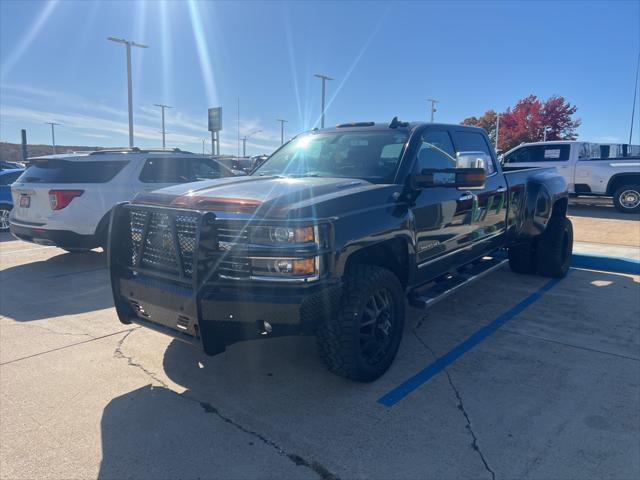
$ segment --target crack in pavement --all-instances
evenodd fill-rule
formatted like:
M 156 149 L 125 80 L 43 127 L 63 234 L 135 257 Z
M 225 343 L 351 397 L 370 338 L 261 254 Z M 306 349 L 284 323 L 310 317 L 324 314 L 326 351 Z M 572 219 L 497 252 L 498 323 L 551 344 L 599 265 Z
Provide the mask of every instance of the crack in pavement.
M 470 418 L 465 408 L 459 391 L 456 387 L 446 366 L 443 370 L 447 378 L 449 384 L 457 400 L 457 407 L 465 418 L 466 423 L 465 427 L 471 435 L 472 439 L 471 447 L 477 452 L 486 470 L 491 476 L 492 480 L 495 480 L 496 476 L 494 471 L 489 465 L 487 460 L 479 445 L 478 439 L 472 427 Z M 420 344 L 436 359 L 439 359 L 435 352 L 420 336 L 417 331 L 419 327 L 423 324 L 426 315 L 417 322 L 417 323 L 412 332 Z
M 86 333 L 79 333 L 63 332 L 51 329 L 47 327 L 41 325 L 33 324 L 35 323 L 16 322 L 10 326 L 27 326 L 43 330 L 53 334 L 67 336 L 86 336 L 93 339 L 96 337 Z
M 134 360 L 131 356 L 126 355 L 122 350 L 124 343 L 131 333 L 141 327 L 139 327 L 128 331 L 117 343 L 114 353 L 114 357 L 127 360 L 128 365 L 139 369 L 152 379 L 166 389 L 179 397 L 199 405 L 205 413 L 209 413 L 213 414 L 221 420 L 234 427 L 242 432 L 254 437 L 267 446 L 273 449 L 280 455 L 284 456 L 296 465 L 308 468 L 317 474 L 321 480 L 339 480 L 339 477 L 331 472 L 319 462 L 313 461 L 308 461 L 299 455 L 288 452 L 275 442 L 262 434 L 246 427 L 220 412 L 220 410 L 208 402 L 202 401 L 192 396 L 188 395 L 188 391 L 183 393 L 179 393 L 169 387 L 169 385 L 161 379 L 153 372 Z

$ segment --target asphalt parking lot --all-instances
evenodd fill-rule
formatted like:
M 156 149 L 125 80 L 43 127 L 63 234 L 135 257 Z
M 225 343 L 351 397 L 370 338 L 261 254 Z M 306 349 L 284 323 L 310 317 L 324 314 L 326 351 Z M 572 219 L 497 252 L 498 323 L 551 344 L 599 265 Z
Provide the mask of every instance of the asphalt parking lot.
M 0 238 L 0 473 L 2 479 L 65 478 L 321 478 L 505 478 L 639 478 L 640 472 L 640 276 L 582 268 L 574 270 L 562 281 L 513 274 L 505 267 L 425 312 L 412 311 L 397 360 L 389 372 L 374 384 L 356 384 L 328 374 L 316 357 L 313 338 L 296 337 L 236 344 L 217 357 L 206 357 L 190 347 L 153 332 L 120 324 L 113 309 L 104 256 L 99 250 L 80 255 L 20 242 L 3 233 Z M 632 217 L 619 218 L 608 206 L 576 202 L 569 211 L 576 226 L 576 245 L 591 254 L 637 255 L 640 243 L 640 219 Z

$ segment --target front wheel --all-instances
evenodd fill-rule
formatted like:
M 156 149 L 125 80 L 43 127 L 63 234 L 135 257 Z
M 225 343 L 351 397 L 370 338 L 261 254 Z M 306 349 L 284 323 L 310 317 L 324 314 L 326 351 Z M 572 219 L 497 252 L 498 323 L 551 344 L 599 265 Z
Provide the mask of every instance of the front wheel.
M 537 266 L 538 273 L 544 276 L 555 278 L 563 278 L 568 272 L 570 266 L 573 246 L 573 229 L 570 219 L 564 217 L 552 217 L 547 225 L 545 230 L 540 237 L 537 247 Z
M 10 229 L 9 219 L 11 208 L 5 206 L 1 206 L 0 209 L 0 232 L 8 232 Z
M 635 213 L 640 212 L 640 185 L 625 185 L 620 187 L 614 192 L 613 201 L 617 210 L 623 213 Z
M 339 310 L 324 320 L 317 333 L 317 337 L 320 356 L 330 371 L 343 377 L 362 382 L 374 381 L 386 372 L 396 356 L 403 333 L 405 312 L 404 293 L 398 278 L 389 270 L 375 266 L 356 265 L 344 278 L 344 289 Z

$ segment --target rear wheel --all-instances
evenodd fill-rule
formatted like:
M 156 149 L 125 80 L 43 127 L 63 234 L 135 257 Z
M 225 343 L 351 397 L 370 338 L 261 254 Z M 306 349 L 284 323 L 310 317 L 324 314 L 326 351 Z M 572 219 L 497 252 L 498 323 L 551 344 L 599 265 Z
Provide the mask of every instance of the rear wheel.
M 356 265 L 345 277 L 343 294 L 339 310 L 329 318 L 325 319 L 317 334 L 320 356 L 330 371 L 341 376 L 357 381 L 368 382 L 375 380 L 387 371 L 396 356 L 402 336 L 404 325 L 404 293 L 398 278 L 389 270 L 375 266 Z
M 640 185 L 625 185 L 620 187 L 614 192 L 613 201 L 617 210 L 624 213 L 635 213 L 640 212 Z
M 5 232 L 9 231 L 10 227 L 9 222 L 9 217 L 11 209 L 10 207 L 5 206 L 1 206 L 0 209 L 0 232 Z
M 537 262 L 535 245 L 531 242 L 520 244 L 509 247 L 508 253 L 509 265 L 512 271 L 522 274 L 535 274 L 537 271 Z
M 552 217 L 539 240 L 537 251 L 537 269 L 540 274 L 547 277 L 560 278 L 565 277 L 570 267 L 573 245 L 573 232 L 572 225 L 569 219 L 565 217 Z

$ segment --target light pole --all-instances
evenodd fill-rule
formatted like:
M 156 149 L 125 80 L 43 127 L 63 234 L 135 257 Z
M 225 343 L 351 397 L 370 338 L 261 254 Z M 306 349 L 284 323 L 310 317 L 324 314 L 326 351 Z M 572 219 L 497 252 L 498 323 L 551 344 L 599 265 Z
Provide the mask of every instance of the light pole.
M 153 105 L 161 108 L 162 133 L 162 145 L 163 151 L 165 148 L 165 138 L 166 134 L 165 127 L 165 109 L 168 108 L 174 108 L 172 107 L 167 105 L 161 104 L 155 104 Z
M 277 119 L 276 121 L 280 122 L 281 126 L 281 145 L 285 144 L 284 143 L 284 123 L 288 123 L 288 121 L 283 119 Z
M 496 116 L 496 125 L 495 142 L 495 146 L 496 154 L 498 151 L 499 137 L 500 117 L 500 113 L 497 113 Z
M 263 130 L 256 130 L 246 135 L 242 138 L 243 150 L 243 157 L 246 157 L 246 141 L 252 136 L 262 131 Z
M 436 104 L 440 103 L 438 100 L 434 99 L 428 99 L 429 102 L 431 102 L 430 115 L 430 119 L 431 123 L 434 123 L 434 115 L 437 110 L 435 107 Z
M 45 123 L 50 125 L 51 126 L 52 146 L 53 153 L 55 156 L 56 152 L 55 135 L 54 129 L 54 126 L 58 125 L 62 125 L 61 124 L 53 122 L 45 122 Z
M 547 134 L 547 129 L 549 128 L 548 126 L 544 126 L 543 129 L 543 141 L 546 142 Z
M 325 122 L 324 123 L 325 117 L 325 97 L 326 89 L 325 85 L 327 80 L 335 80 L 328 76 L 321 74 L 314 74 L 314 76 L 321 79 L 322 83 L 321 106 L 321 128 L 324 128 Z
M 131 149 L 134 145 L 133 134 L 133 118 L 132 95 L 132 85 L 131 62 L 131 47 L 148 48 L 148 46 L 123 39 L 112 37 L 108 37 L 107 40 L 126 45 L 127 67 L 128 96 L 128 108 L 129 130 L 129 146 Z

